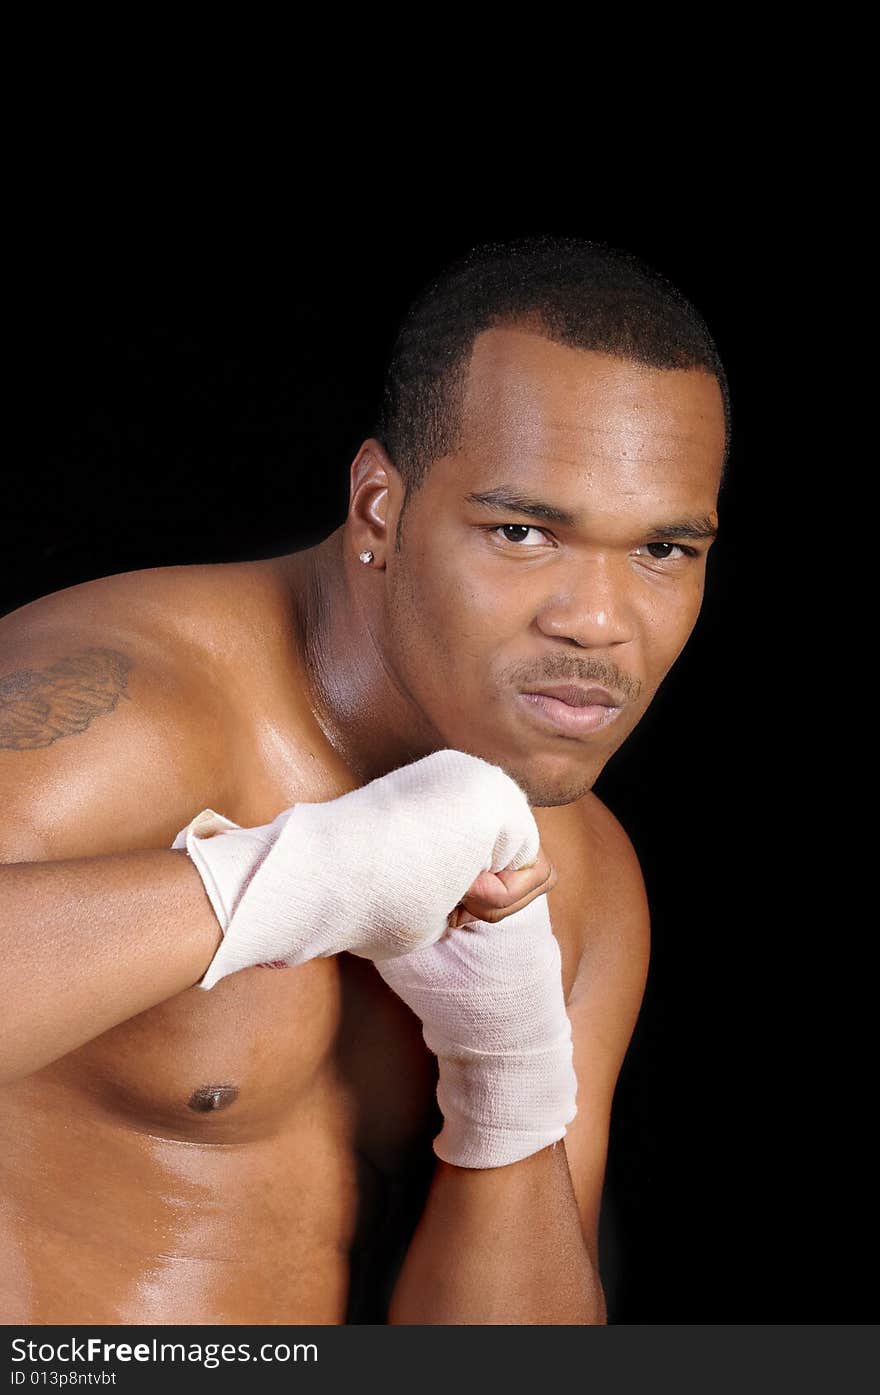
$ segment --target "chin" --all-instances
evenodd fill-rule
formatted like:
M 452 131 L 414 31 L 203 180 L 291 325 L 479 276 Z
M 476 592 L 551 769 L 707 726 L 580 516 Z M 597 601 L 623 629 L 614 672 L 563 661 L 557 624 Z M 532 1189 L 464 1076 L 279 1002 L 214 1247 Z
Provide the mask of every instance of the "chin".
M 563 806 L 574 803 L 585 796 L 592 788 L 595 779 L 591 776 L 563 784 L 558 780 L 554 782 L 546 781 L 517 779 L 532 807 L 538 808 Z
M 570 757 L 547 758 L 546 754 L 537 754 L 532 758 L 519 756 L 511 758 L 486 757 L 504 768 L 523 790 L 532 807 L 554 807 L 574 803 L 590 791 L 600 772 L 591 765 L 585 768 Z
M 516 781 L 533 807 L 552 807 L 570 804 L 583 797 L 592 787 L 600 772 L 603 762 L 578 763 L 571 754 L 551 756 L 545 751 L 523 754 L 521 748 L 515 753 L 499 748 L 496 740 L 489 736 L 482 741 L 481 734 L 472 729 L 467 737 L 463 735 L 440 738 L 442 744 L 465 752 L 499 766 Z

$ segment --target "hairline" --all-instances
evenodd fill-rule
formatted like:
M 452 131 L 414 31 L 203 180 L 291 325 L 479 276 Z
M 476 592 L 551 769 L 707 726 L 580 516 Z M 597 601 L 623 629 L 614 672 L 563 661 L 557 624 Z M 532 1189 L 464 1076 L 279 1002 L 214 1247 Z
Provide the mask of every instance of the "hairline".
M 713 379 L 717 384 L 722 401 L 722 413 L 725 417 L 723 385 L 718 374 L 710 365 L 699 363 L 683 368 L 662 368 L 637 355 L 626 355 L 600 349 L 590 349 L 568 343 L 565 339 L 553 334 L 544 320 L 539 327 L 540 311 L 537 307 L 523 315 L 516 315 L 476 329 L 467 346 L 469 352 L 463 357 L 464 367 L 462 386 L 468 382 L 477 338 L 493 329 L 519 329 L 580 353 L 592 353 L 624 363 L 661 373 L 699 372 Z M 395 531 L 394 551 L 399 553 L 403 519 L 409 503 L 421 491 L 436 463 L 436 458 L 429 461 L 426 469 L 414 480 L 401 476 L 404 486 L 404 497 Z M 719 483 L 719 493 L 724 484 L 727 473 L 729 438 L 725 419 L 725 447 Z M 456 406 L 458 419 L 455 425 L 455 434 L 460 441 L 463 428 L 463 407 L 459 402 Z

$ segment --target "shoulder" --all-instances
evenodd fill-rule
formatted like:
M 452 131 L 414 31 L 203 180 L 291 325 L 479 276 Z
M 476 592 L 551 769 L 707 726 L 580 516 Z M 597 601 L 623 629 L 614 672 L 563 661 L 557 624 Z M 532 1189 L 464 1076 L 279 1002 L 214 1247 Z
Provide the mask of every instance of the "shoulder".
M 567 922 L 571 924 L 580 960 L 587 955 L 608 960 L 623 953 L 634 964 L 647 964 L 650 924 L 648 900 L 639 858 L 631 838 L 618 818 L 592 790 L 580 799 L 560 808 L 534 811 L 544 841 L 560 876 L 554 894 Z
M 583 1000 L 583 1011 L 603 1022 L 610 1048 L 619 1061 L 639 1011 L 647 979 L 650 954 L 650 915 L 648 899 L 639 858 L 630 836 L 616 815 L 591 791 L 570 805 L 533 810 L 543 845 L 559 876 L 548 898 L 551 919 L 563 954 L 563 979 L 570 1008 Z
M 243 826 L 262 825 L 298 799 L 326 799 L 351 787 L 351 778 L 325 740 L 310 710 L 291 624 L 288 587 L 277 558 L 264 561 L 159 567 L 95 579 L 42 597 L 0 619 L 0 800 L 6 801 L 1 858 L 38 856 L 48 846 L 56 858 L 166 845 L 201 808 L 212 807 Z
M 224 636 L 222 586 L 214 568 L 180 566 L 125 573 L 79 584 L 37 599 L 0 619 L 0 787 L 4 804 L 3 857 L 68 857 L 164 845 L 195 812 L 192 801 L 210 805 L 226 798 L 226 774 L 219 756 L 230 732 L 229 706 L 224 694 L 218 653 Z
M 87 692 L 94 691 L 95 703 L 151 693 L 156 702 L 164 695 L 171 709 L 182 695 L 202 695 L 208 713 L 218 699 L 218 641 L 225 633 L 221 615 L 211 600 L 223 586 L 211 567 L 180 566 L 122 573 L 77 584 L 41 597 L 0 618 L 4 696 L 7 701 L 26 688 L 48 703 L 55 692 L 78 692 L 88 706 Z
M 647 978 L 650 949 L 649 907 L 639 860 L 630 837 L 615 814 L 592 792 L 564 810 L 568 833 L 558 884 L 548 899 L 562 893 L 575 951 L 565 1005 L 571 1022 L 575 1070 L 578 1079 L 577 1114 L 567 1130 L 565 1145 L 576 1199 L 590 1253 L 597 1264 L 599 1220 L 612 1105 L 618 1078 L 639 1014 Z
M 633 842 L 621 821 L 596 794 L 591 793 L 576 803 L 576 816 L 582 826 L 585 872 L 589 896 L 584 897 L 583 931 L 575 993 L 583 991 L 584 979 L 601 973 L 614 975 L 622 1000 L 629 1000 L 633 1008 L 633 1022 L 643 995 L 650 955 L 650 911 L 642 868 Z
M 74 633 L 115 631 L 119 636 L 125 635 L 143 652 L 173 662 L 180 671 L 216 664 L 228 627 L 254 612 L 256 594 L 261 585 L 267 593 L 265 563 L 222 563 L 164 566 L 135 570 L 89 580 L 45 594 L 0 618 L 4 648 L 22 641 L 37 643 L 41 637 L 66 628 Z M 228 644 L 234 650 L 235 637 L 230 635 Z
M 572 817 L 577 823 L 583 843 L 584 854 L 599 873 L 596 892 L 603 899 L 630 909 L 647 911 L 647 898 L 640 861 L 634 845 L 626 829 L 609 807 L 592 791 L 572 806 Z
M 585 1012 L 601 1030 L 616 1068 L 620 1065 L 640 1009 L 647 980 L 650 956 L 650 909 L 640 861 L 631 839 L 616 815 L 592 792 L 573 809 L 573 817 L 579 821 L 583 852 L 582 873 L 580 881 L 580 935 L 578 965 L 569 1001 L 574 1013 Z

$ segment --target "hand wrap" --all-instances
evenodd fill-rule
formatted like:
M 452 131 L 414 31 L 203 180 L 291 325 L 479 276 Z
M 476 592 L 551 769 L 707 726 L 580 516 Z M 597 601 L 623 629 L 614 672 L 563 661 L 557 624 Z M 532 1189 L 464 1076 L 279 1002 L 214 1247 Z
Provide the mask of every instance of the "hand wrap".
M 449 915 L 481 872 L 534 865 L 540 837 L 524 792 L 501 768 L 467 753 L 445 748 L 328 802 L 295 804 L 266 825 L 245 829 L 209 808 L 201 812 L 176 836 L 172 848 L 185 848 L 200 874 L 225 937 L 198 986 L 208 990 L 229 973 L 268 962 L 292 966 L 345 951 L 381 962 L 434 942 L 445 932 Z
M 561 952 L 551 927 L 546 893 L 495 925 L 480 921 L 451 930 L 432 945 L 376 965 L 380 976 L 422 1020 L 424 1041 L 438 1059 L 437 1100 L 444 1117 L 444 1126 L 434 1142 L 434 1152 L 443 1160 L 463 1167 L 490 1168 L 518 1161 L 561 1139 L 576 1113 L 577 1080 L 573 1065 L 573 1044 L 561 978 Z

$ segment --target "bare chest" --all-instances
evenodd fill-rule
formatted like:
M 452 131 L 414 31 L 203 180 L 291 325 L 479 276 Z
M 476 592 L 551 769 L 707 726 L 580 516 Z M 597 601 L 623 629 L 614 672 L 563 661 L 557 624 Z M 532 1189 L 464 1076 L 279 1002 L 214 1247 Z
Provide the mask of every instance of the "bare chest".
M 398 1173 L 412 1150 L 422 1149 L 440 1126 L 435 1097 L 437 1062 L 423 1042 L 420 1021 L 383 981 L 371 961 L 345 953 L 290 969 L 254 968 L 229 976 L 208 993 L 194 988 L 115 1028 L 36 1074 L 18 1088 L 62 1110 L 64 1100 L 147 1134 L 197 1143 L 237 1144 L 255 1142 L 294 1126 L 298 1116 L 320 1104 L 324 1126 L 387 1173 Z M 562 912 L 553 923 L 562 952 L 564 990 L 569 993 L 576 971 L 575 937 Z

